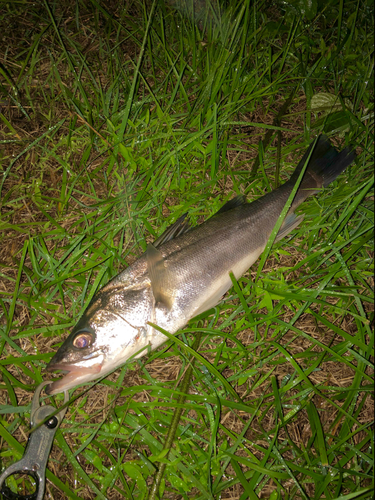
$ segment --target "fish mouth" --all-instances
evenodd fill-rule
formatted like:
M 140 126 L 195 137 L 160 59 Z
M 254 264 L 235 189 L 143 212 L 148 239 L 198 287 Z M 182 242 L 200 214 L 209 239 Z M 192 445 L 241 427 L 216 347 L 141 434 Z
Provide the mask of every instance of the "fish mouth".
M 47 371 L 51 371 L 60 370 L 64 373 L 63 377 L 46 386 L 45 391 L 49 396 L 54 395 L 72 388 L 83 383 L 91 381 L 97 378 L 103 366 L 103 360 L 89 366 L 85 366 L 80 364 L 74 364 L 56 363 L 47 367 Z

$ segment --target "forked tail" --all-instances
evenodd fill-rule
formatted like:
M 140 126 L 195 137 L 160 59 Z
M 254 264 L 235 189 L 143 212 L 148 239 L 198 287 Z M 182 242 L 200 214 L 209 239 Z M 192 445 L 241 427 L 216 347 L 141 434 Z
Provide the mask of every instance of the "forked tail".
M 355 152 L 346 147 L 340 153 L 333 147 L 326 136 L 320 135 L 317 140 L 311 144 L 300 161 L 289 182 L 294 185 L 298 178 L 301 171 L 309 157 L 312 150 L 310 159 L 300 186 L 298 190 L 292 206 L 297 206 L 309 196 L 315 194 L 322 188 L 327 186 L 336 179 L 338 175 L 344 171 L 354 160 L 356 156 Z
M 356 154 L 348 148 L 345 148 L 339 153 L 330 143 L 326 136 L 321 135 L 310 145 L 295 170 L 289 181 L 281 187 L 288 186 L 289 190 L 293 188 L 306 162 L 308 162 L 303 178 L 288 213 L 276 238 L 276 241 L 280 240 L 300 224 L 303 219 L 303 215 L 296 217 L 294 210 L 309 196 L 315 194 L 322 188 L 327 186 L 354 161 Z

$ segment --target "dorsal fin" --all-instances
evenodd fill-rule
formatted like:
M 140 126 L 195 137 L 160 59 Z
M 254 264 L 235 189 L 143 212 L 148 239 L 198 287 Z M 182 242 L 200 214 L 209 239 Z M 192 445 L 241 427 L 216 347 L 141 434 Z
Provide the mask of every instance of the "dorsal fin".
M 218 212 L 215 213 L 215 215 L 226 212 L 242 205 L 246 203 L 246 197 L 243 195 L 238 195 L 227 202 L 220 208 Z
M 185 220 L 188 214 L 185 213 L 173 224 L 166 229 L 154 242 L 153 245 L 155 248 L 158 247 L 164 243 L 173 239 L 185 233 L 190 229 L 190 225 L 189 221 Z
M 160 251 L 153 245 L 149 244 L 146 251 L 147 265 L 151 283 L 152 290 L 155 300 L 155 304 L 163 304 L 169 311 L 172 306 L 172 298 L 167 294 L 168 286 L 168 271 L 165 265 L 164 259 Z

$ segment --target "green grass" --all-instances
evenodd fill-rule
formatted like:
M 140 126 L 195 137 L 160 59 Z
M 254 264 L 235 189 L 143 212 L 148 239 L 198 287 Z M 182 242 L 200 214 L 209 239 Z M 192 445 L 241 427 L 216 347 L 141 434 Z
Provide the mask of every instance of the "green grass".
M 77 2 L 1 3 L 2 50 L 0 57 L 1 202 L 0 307 L 1 360 L 0 454 L 2 470 L 21 456 L 27 441 L 30 403 L 36 385 L 50 377 L 42 370 L 95 293 L 105 283 L 141 255 L 146 246 L 187 210 L 194 225 L 216 212 L 224 202 L 239 193 L 253 200 L 286 180 L 309 143 L 322 131 L 341 148 L 350 143 L 358 152 L 357 161 L 326 190 L 303 205 L 304 222 L 291 236 L 271 247 L 267 260 L 261 259 L 231 290 L 215 309 L 201 315 L 158 350 L 121 368 L 86 392 L 72 401 L 50 456 L 46 498 L 170 499 L 371 499 L 374 493 L 373 376 L 373 148 L 374 130 L 373 91 L 373 8 L 371 2 L 257 2 L 195 3 L 120 3 Z M 22 480 L 11 485 L 21 492 Z

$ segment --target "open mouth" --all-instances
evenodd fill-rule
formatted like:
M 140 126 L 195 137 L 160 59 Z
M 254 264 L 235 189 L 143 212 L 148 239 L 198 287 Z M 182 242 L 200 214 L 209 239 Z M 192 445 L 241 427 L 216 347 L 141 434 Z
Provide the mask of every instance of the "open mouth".
M 77 386 L 83 383 L 91 381 L 97 378 L 102 368 L 102 362 L 99 362 L 87 367 L 80 365 L 57 363 L 47 367 L 47 371 L 52 371 L 59 370 L 63 371 L 64 375 L 63 377 L 53 382 L 46 387 L 45 392 L 49 395 L 54 395 Z

